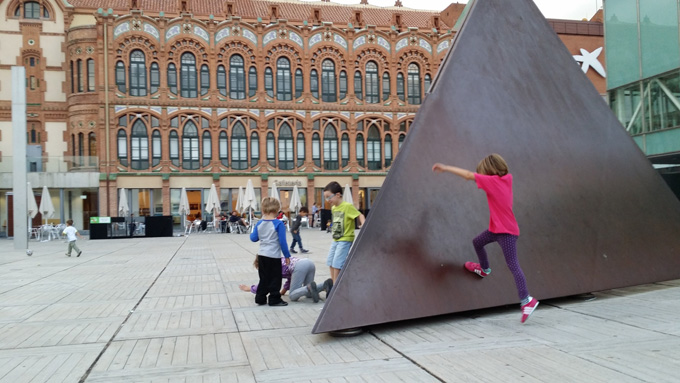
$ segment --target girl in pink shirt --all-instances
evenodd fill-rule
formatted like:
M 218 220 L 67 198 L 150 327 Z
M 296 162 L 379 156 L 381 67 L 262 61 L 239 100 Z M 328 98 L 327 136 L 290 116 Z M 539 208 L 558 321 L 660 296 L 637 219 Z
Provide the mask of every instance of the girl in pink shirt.
M 491 273 L 488 257 L 484 248 L 488 243 L 497 242 L 501 246 L 506 262 L 514 277 L 521 303 L 522 316 L 521 323 L 525 322 L 539 304 L 537 300 L 529 295 L 524 275 L 517 259 L 516 244 L 519 234 L 519 229 L 512 209 L 513 203 L 512 176 L 504 159 L 499 154 L 491 154 L 483 159 L 477 166 L 476 174 L 464 169 L 439 163 L 434 164 L 432 170 L 437 173 L 449 172 L 468 180 L 474 180 L 479 188 L 486 192 L 490 213 L 489 229 L 484 231 L 472 241 L 480 263 L 466 262 L 464 266 L 467 270 L 476 274 L 483 278 Z

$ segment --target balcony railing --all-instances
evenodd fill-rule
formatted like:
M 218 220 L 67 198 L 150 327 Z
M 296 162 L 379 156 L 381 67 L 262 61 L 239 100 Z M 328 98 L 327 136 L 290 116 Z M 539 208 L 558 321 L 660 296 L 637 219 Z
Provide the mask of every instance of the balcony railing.
M 99 171 L 99 158 L 94 156 L 67 156 L 51 157 L 27 157 L 27 172 L 65 173 L 68 172 L 95 172 Z M 13 156 L 0 156 L 0 173 L 13 173 Z

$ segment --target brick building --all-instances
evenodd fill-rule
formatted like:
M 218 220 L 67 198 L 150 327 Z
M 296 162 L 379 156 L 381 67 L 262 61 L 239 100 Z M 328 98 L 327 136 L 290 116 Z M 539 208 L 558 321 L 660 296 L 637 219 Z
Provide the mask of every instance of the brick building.
M 298 186 L 303 204 L 323 203 L 321 190 L 331 180 L 350 185 L 355 203 L 363 211 L 369 210 L 454 37 L 454 24 L 466 5 L 454 3 L 439 12 L 404 8 L 398 0 L 393 7 L 373 7 L 365 0 L 355 5 L 340 5 L 328 1 L 268 0 L 191 1 L 187 0 L 1 0 L 0 11 L 0 221 L 11 227 L 11 66 L 26 66 L 29 179 L 35 187 L 50 186 L 59 221 L 70 219 L 86 229 L 89 216 L 116 216 L 119 193 L 125 187 L 134 215 L 177 215 L 181 187 L 187 187 L 192 213 L 199 213 L 212 183 L 217 187 L 224 209 L 233 209 L 238 189 L 251 179 L 258 193 L 264 194 L 275 181 L 285 208 L 292 188 Z M 589 21 L 548 20 L 571 52 L 580 56 L 604 46 L 600 14 Z M 606 91 L 604 76 L 592 70 L 585 72 L 602 95 Z

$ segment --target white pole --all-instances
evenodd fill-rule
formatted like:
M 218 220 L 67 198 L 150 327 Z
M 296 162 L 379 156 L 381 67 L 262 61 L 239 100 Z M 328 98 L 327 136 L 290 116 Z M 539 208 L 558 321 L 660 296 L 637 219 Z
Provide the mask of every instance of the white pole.
M 28 216 L 27 205 L 27 168 L 26 147 L 27 143 L 26 132 L 26 74 L 24 66 L 12 66 L 11 71 L 12 118 L 13 150 L 13 188 L 14 248 L 18 250 L 21 249 L 27 249 L 28 243 L 28 222 L 19 218 Z

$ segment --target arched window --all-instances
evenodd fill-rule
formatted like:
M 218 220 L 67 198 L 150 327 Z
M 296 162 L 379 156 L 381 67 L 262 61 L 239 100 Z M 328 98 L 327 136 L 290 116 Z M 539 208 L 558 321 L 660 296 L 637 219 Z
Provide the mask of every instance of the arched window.
M 219 135 L 219 156 L 221 164 L 225 166 L 228 166 L 228 137 L 226 132 L 225 131 L 221 131 Z
M 294 148 L 292 131 L 288 123 L 283 123 L 279 130 L 279 139 L 278 143 L 279 151 L 279 169 L 284 170 L 290 170 L 294 168 Z
M 274 135 L 272 132 L 268 132 L 266 138 L 266 152 L 267 158 L 269 165 L 274 166 L 276 166 L 275 139 Z
M 273 82 L 273 78 L 272 69 L 268 67 L 266 68 L 265 69 L 265 76 L 264 83 L 266 94 L 271 97 L 274 97 Z
M 248 151 L 246 131 L 242 121 L 237 121 L 232 128 L 232 139 L 231 143 L 232 149 L 232 168 L 239 170 L 246 169 L 248 168 Z
M 304 134 L 301 132 L 297 134 L 297 166 L 300 167 L 304 165 L 306 153 L 305 150 L 305 138 Z
M 199 154 L 198 131 L 194 122 L 190 120 L 184 126 L 182 138 L 182 168 L 187 169 L 194 170 L 199 168 Z
M 382 90 L 383 94 L 382 96 L 382 100 L 385 101 L 389 98 L 391 90 L 390 77 L 389 73 L 388 72 L 384 72 L 382 79 Z
M 203 140 L 202 161 L 202 166 L 208 166 L 212 158 L 212 146 L 211 135 L 209 131 L 204 131 L 202 135 Z
M 355 95 L 359 100 L 363 100 L 363 93 L 362 88 L 363 90 L 362 79 L 362 75 L 360 71 L 356 71 L 354 77 L 354 85 Z
M 204 64 L 204 65 L 201 66 L 201 78 L 200 83 L 201 91 L 201 95 L 205 95 L 208 93 L 210 86 L 210 74 L 208 66 Z
M 365 160 L 364 162 L 365 157 L 364 148 L 364 139 L 362 134 L 358 133 L 356 137 L 356 156 L 357 162 L 359 166 L 364 167 L 365 165 Z
M 376 126 L 371 126 L 368 131 L 367 144 L 367 166 L 369 170 L 377 170 L 381 169 L 382 162 L 381 147 L 381 142 L 379 130 Z
M 400 150 L 405 138 L 405 134 L 400 134 L 398 140 L 398 150 Z
M 142 119 L 137 119 L 134 123 L 132 129 L 130 146 L 131 158 L 131 168 L 137 170 L 148 169 L 149 165 L 149 153 L 147 129 Z
M 323 161 L 325 170 L 338 170 L 338 137 L 337 132 L 335 128 L 332 124 L 328 124 L 324 131 L 323 145 L 324 149 Z
M 250 139 L 251 151 L 251 167 L 252 167 L 256 166 L 259 160 L 259 136 L 257 132 L 252 132 L 251 135 Z
M 216 80 L 217 88 L 220 94 L 224 96 L 227 96 L 227 92 L 226 85 L 227 87 L 226 76 L 226 71 L 224 66 L 220 64 L 217 68 L 217 76 Z
M 370 60 L 366 65 L 365 77 L 366 79 L 366 102 L 374 104 L 380 101 L 378 72 L 378 68 L 376 63 Z
M 322 64 L 322 100 L 325 102 L 336 102 L 337 100 L 336 88 L 335 65 L 333 61 L 329 59 L 325 59 Z
M 258 81 L 256 68 L 253 65 L 249 70 L 249 77 L 248 81 L 249 91 L 249 96 L 251 97 L 255 95 L 257 91 Z
M 405 101 L 404 79 L 404 78 L 402 73 L 398 73 L 397 76 L 397 95 L 400 101 Z
M 92 59 L 88 59 L 87 62 L 87 91 L 90 92 L 94 92 L 95 90 L 95 71 L 94 60 Z
M 146 78 L 145 55 L 141 50 L 135 50 L 130 53 L 130 66 L 129 70 L 130 82 L 130 96 L 146 96 Z
M 152 166 L 156 166 L 160 163 L 162 156 L 162 142 L 161 135 L 160 131 L 157 129 L 152 131 Z
M 319 97 L 319 87 L 318 72 L 314 69 L 313 68 L 310 72 L 310 90 L 312 97 L 316 98 L 317 100 Z
M 409 104 L 416 105 L 421 104 L 421 97 L 420 70 L 418 65 L 414 63 L 410 63 L 408 67 L 408 77 L 407 81 L 408 89 L 408 100 Z
M 81 166 L 85 165 L 84 164 L 84 144 L 85 146 L 84 139 L 84 134 L 79 132 L 78 137 L 78 164 Z
M 390 166 L 391 165 L 393 156 L 392 151 L 392 139 L 390 134 L 385 134 L 384 144 L 385 162 L 385 166 L 386 168 Z
M 277 70 L 276 85 L 277 99 L 281 101 L 288 101 L 292 99 L 292 85 L 291 72 L 290 61 L 284 57 L 280 57 L 277 61 Z
M 239 55 L 233 54 L 230 59 L 229 85 L 230 89 L 230 99 L 245 99 L 245 91 L 246 89 L 245 78 L 244 59 Z
M 297 69 L 295 73 L 295 97 L 296 99 L 301 97 L 303 90 L 303 74 L 301 69 Z
M 341 71 L 339 77 L 339 99 L 341 100 L 345 98 L 347 94 L 347 76 L 345 71 Z
M 24 5 L 24 18 L 29 19 L 39 19 L 40 17 L 40 5 L 38 2 L 34 2 L 30 1 L 32 2 L 25 2 Z M 49 18 L 49 15 L 45 16 Z
M 150 67 L 150 93 L 152 94 L 158 92 L 160 85 L 160 72 L 158 63 L 154 62 L 153 62 Z
M 174 63 L 170 63 L 168 66 L 167 75 L 167 81 L 169 90 L 172 94 L 176 95 L 177 93 L 177 72 L 176 67 Z
M 343 133 L 342 135 L 341 144 L 341 149 L 342 167 L 346 167 L 348 165 L 350 156 L 349 144 L 349 137 L 347 133 Z
M 176 130 L 171 130 L 169 134 L 169 157 L 173 165 L 179 166 L 179 138 L 178 134 Z
M 83 80 L 82 73 L 83 75 L 82 66 L 82 60 L 80 59 L 76 61 L 77 69 L 77 91 L 79 92 L 83 92 Z
M 314 163 L 315 166 L 321 166 L 320 149 L 320 139 L 319 134 L 315 132 L 312 137 L 312 159 Z
M 424 80 L 424 89 L 426 94 L 430 91 L 431 83 L 431 78 L 430 74 L 426 74 Z
M 128 165 L 127 146 L 127 135 L 124 129 L 119 129 L 117 136 L 117 145 L 118 159 L 121 165 L 126 166 Z M 75 145 L 74 147 L 74 153 L 75 151 Z
M 197 98 L 197 79 L 196 60 L 194 55 L 189 52 L 182 53 L 181 60 L 180 87 L 181 97 L 190 98 Z
M 97 153 L 96 136 L 94 132 L 90 132 L 88 135 L 88 149 L 89 165 L 92 166 L 96 166 L 97 164 Z

